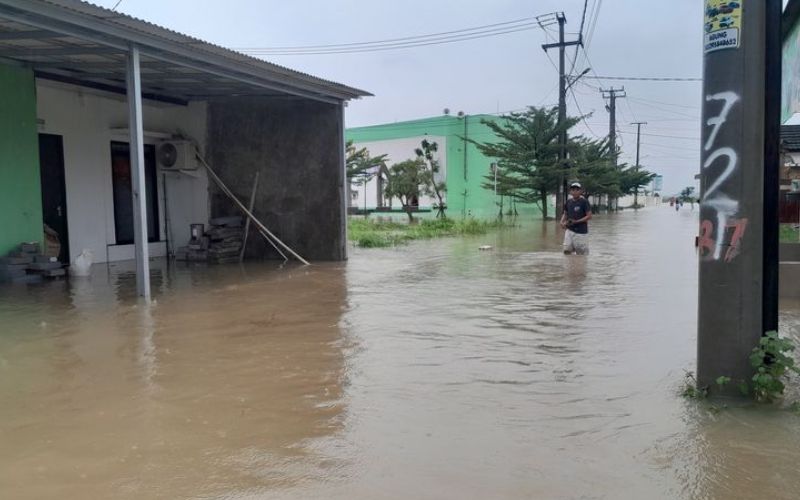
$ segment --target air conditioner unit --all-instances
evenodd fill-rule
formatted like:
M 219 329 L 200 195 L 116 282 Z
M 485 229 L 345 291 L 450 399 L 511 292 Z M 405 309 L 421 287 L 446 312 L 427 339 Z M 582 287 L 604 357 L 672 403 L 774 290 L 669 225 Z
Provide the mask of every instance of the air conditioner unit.
M 156 158 L 158 166 L 163 170 L 196 170 L 199 165 L 196 155 L 196 150 L 194 144 L 190 141 L 165 141 L 158 144 L 156 150 Z

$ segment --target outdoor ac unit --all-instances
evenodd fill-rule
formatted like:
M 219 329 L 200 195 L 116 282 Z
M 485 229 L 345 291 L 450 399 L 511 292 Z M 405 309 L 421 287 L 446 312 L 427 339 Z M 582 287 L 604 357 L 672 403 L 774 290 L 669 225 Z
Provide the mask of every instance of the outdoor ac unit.
M 165 141 L 158 144 L 156 151 L 156 157 L 158 166 L 163 170 L 194 170 L 199 167 L 194 144 L 190 141 Z

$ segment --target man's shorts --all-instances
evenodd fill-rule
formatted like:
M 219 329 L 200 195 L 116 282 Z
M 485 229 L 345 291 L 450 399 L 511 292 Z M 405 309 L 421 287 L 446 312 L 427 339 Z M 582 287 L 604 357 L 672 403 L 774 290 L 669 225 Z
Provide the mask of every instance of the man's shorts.
M 588 240 L 588 234 L 580 234 L 568 229 L 565 232 L 563 247 L 565 253 L 575 253 L 579 255 L 586 255 L 589 253 Z

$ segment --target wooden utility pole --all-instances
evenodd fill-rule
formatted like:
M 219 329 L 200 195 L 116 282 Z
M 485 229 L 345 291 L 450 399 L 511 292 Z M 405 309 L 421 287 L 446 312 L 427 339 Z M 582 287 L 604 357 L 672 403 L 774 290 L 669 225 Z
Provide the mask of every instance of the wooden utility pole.
M 565 40 L 565 32 L 566 18 L 563 12 L 560 12 L 536 18 L 543 29 L 548 25 L 553 23 L 553 15 L 559 27 L 559 41 L 556 43 L 545 44 L 541 46 L 546 53 L 550 49 L 555 48 L 559 48 L 559 92 L 558 125 L 561 129 L 558 140 L 559 144 L 559 162 L 562 166 L 566 163 L 567 157 L 567 131 L 564 125 L 566 121 L 566 93 L 567 89 L 566 60 L 565 49 L 570 46 L 582 45 L 582 35 L 578 40 L 567 42 Z M 561 180 L 556 199 L 556 220 L 563 211 L 563 204 L 567 195 L 567 190 L 566 188 L 567 180 L 565 176 Z
M 613 160 L 614 167 L 618 165 L 618 156 L 616 144 L 616 99 L 626 97 L 626 93 L 624 87 L 617 89 L 612 87 L 607 90 L 601 89 L 602 97 L 609 99 L 609 103 L 606 108 L 609 113 L 609 145 Z
M 640 148 L 641 126 L 647 124 L 647 122 L 633 122 L 632 125 L 637 125 L 637 137 L 636 154 L 636 158 L 635 171 L 638 173 L 640 169 Z M 634 209 L 638 209 L 638 198 L 639 188 L 640 187 L 636 186 L 634 197 Z

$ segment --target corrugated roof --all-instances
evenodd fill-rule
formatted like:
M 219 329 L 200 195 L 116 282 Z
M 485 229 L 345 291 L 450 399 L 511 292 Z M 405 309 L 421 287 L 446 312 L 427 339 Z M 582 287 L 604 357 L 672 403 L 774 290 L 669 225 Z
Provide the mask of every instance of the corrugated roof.
M 785 150 L 794 152 L 796 151 L 800 151 L 800 125 L 782 125 L 780 135 L 782 145 Z
M 47 29 L 57 25 L 62 38 L 68 32 L 70 37 L 47 46 L 47 38 L 42 37 L 36 46 L 20 44 L 10 36 L 0 47 L 0 56 L 15 58 L 15 55 L 36 68 L 36 63 L 53 65 L 58 62 L 70 63 L 89 62 L 88 56 L 102 57 L 101 45 L 106 42 L 119 46 L 121 42 L 129 41 L 140 46 L 144 55 L 151 48 L 151 56 L 157 59 L 164 54 L 180 56 L 180 62 L 196 63 L 204 68 L 210 66 L 253 78 L 263 78 L 265 82 L 276 82 L 283 86 L 294 86 L 305 91 L 343 100 L 372 95 L 365 91 L 317 77 L 256 58 L 162 27 L 146 21 L 80 0 L 0 0 L 0 20 L 5 19 L 13 20 L 17 24 L 30 23 L 30 27 L 37 29 Z M 80 48 L 80 33 L 98 34 L 98 38 L 92 38 L 94 46 L 87 46 L 84 53 L 67 55 L 84 57 L 47 58 L 41 54 L 66 54 L 65 45 Z M 12 25 L 3 28 L 13 30 L 16 26 Z M 80 72 L 77 66 L 69 69 Z M 75 32 L 70 31 L 69 27 L 75 27 Z

